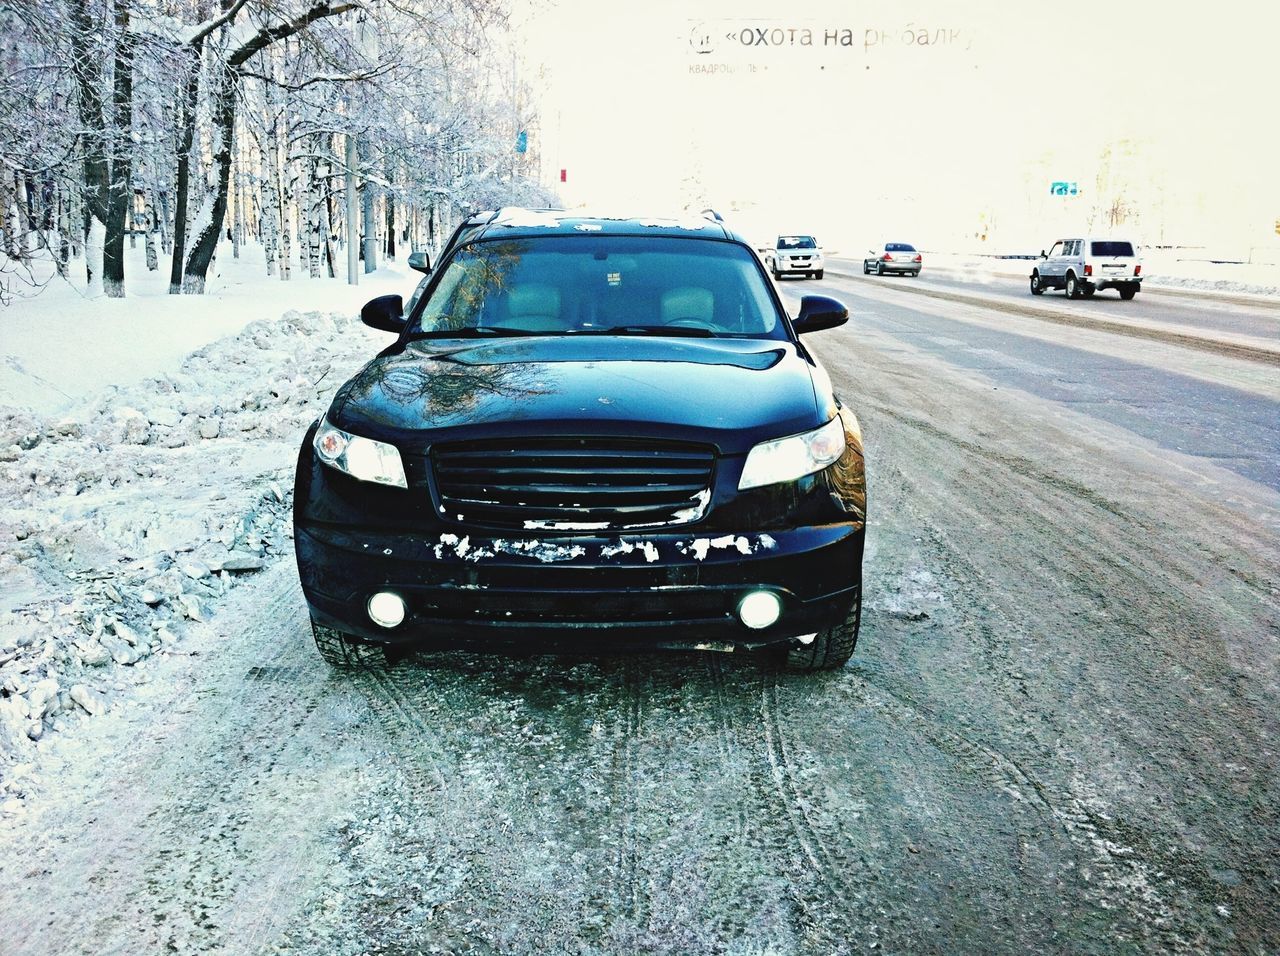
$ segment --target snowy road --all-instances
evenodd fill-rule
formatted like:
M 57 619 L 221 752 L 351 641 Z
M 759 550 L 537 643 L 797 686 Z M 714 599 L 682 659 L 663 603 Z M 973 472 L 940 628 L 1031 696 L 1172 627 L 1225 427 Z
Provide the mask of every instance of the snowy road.
M 790 676 L 737 656 L 491 657 L 457 653 L 420 658 L 385 672 L 335 677 L 313 655 L 293 569 L 288 559 L 241 587 L 109 713 L 44 742 L 46 791 L 27 813 L 0 821 L 0 953 L 776 952 L 1272 951 L 1280 937 L 1280 555 L 1275 368 L 1258 362 L 877 287 L 862 278 L 784 283 L 787 293 L 829 291 L 850 301 L 851 324 L 813 337 L 840 391 L 861 416 L 868 450 L 871 511 L 863 633 L 853 662 L 838 675 Z

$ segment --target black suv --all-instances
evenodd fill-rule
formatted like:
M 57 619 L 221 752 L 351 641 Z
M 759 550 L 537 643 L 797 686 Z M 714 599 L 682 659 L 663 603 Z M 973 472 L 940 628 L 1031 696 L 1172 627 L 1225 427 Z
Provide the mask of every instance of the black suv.
M 341 665 L 422 645 L 566 643 L 601 651 L 629 644 L 725 650 L 774 646 L 795 669 L 840 667 L 854 650 L 860 615 L 866 484 L 857 418 L 832 394 L 830 379 L 796 335 L 841 325 L 849 314 L 838 301 L 807 295 L 791 320 L 751 247 L 714 216 L 689 220 L 578 218 L 559 212 L 506 209 L 473 218 L 449 246 L 406 315 L 399 295 L 373 299 L 361 312 L 366 325 L 396 333 L 398 339 L 340 388 L 326 414 L 309 429 L 299 455 L 294 499 L 295 549 L 317 646 L 327 661 Z

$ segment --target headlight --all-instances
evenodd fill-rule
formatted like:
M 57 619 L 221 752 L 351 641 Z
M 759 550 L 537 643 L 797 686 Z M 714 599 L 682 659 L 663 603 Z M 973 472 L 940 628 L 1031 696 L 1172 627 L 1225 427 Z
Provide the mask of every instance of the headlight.
M 407 482 L 398 448 L 388 444 L 348 433 L 330 424 L 326 419 L 322 419 L 314 437 L 313 446 L 322 463 L 348 474 L 359 480 L 398 487 L 407 488 Z
M 795 480 L 823 469 L 835 463 L 845 451 L 845 434 L 841 418 L 837 415 L 830 422 L 810 432 L 758 444 L 749 451 L 739 483 L 739 490 Z

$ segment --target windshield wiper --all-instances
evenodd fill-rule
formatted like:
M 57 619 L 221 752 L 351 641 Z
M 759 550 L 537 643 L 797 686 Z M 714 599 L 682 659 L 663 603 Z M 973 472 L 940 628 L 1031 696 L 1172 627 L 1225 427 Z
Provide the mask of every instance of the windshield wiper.
M 583 330 L 592 334 L 681 336 L 698 337 L 713 337 L 717 334 L 710 328 L 702 327 L 667 325 L 621 325 L 598 330 Z
M 485 326 L 483 327 L 467 327 L 456 329 L 421 330 L 412 334 L 409 340 L 415 340 L 429 338 L 479 338 L 525 336 L 556 334 L 540 331 L 499 326 Z

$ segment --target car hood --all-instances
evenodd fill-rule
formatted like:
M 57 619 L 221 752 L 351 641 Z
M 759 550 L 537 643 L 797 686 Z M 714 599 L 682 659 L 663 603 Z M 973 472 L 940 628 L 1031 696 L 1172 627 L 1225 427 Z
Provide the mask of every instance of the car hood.
M 399 345 L 373 360 L 339 391 L 329 415 L 336 425 L 352 432 L 400 444 L 517 435 L 623 435 L 713 443 L 722 454 L 743 453 L 758 441 L 799 432 L 818 426 L 836 414 L 831 394 L 816 394 L 813 359 L 792 341 L 775 340 L 641 338 L 633 336 L 554 336 L 489 341 L 425 340 Z

